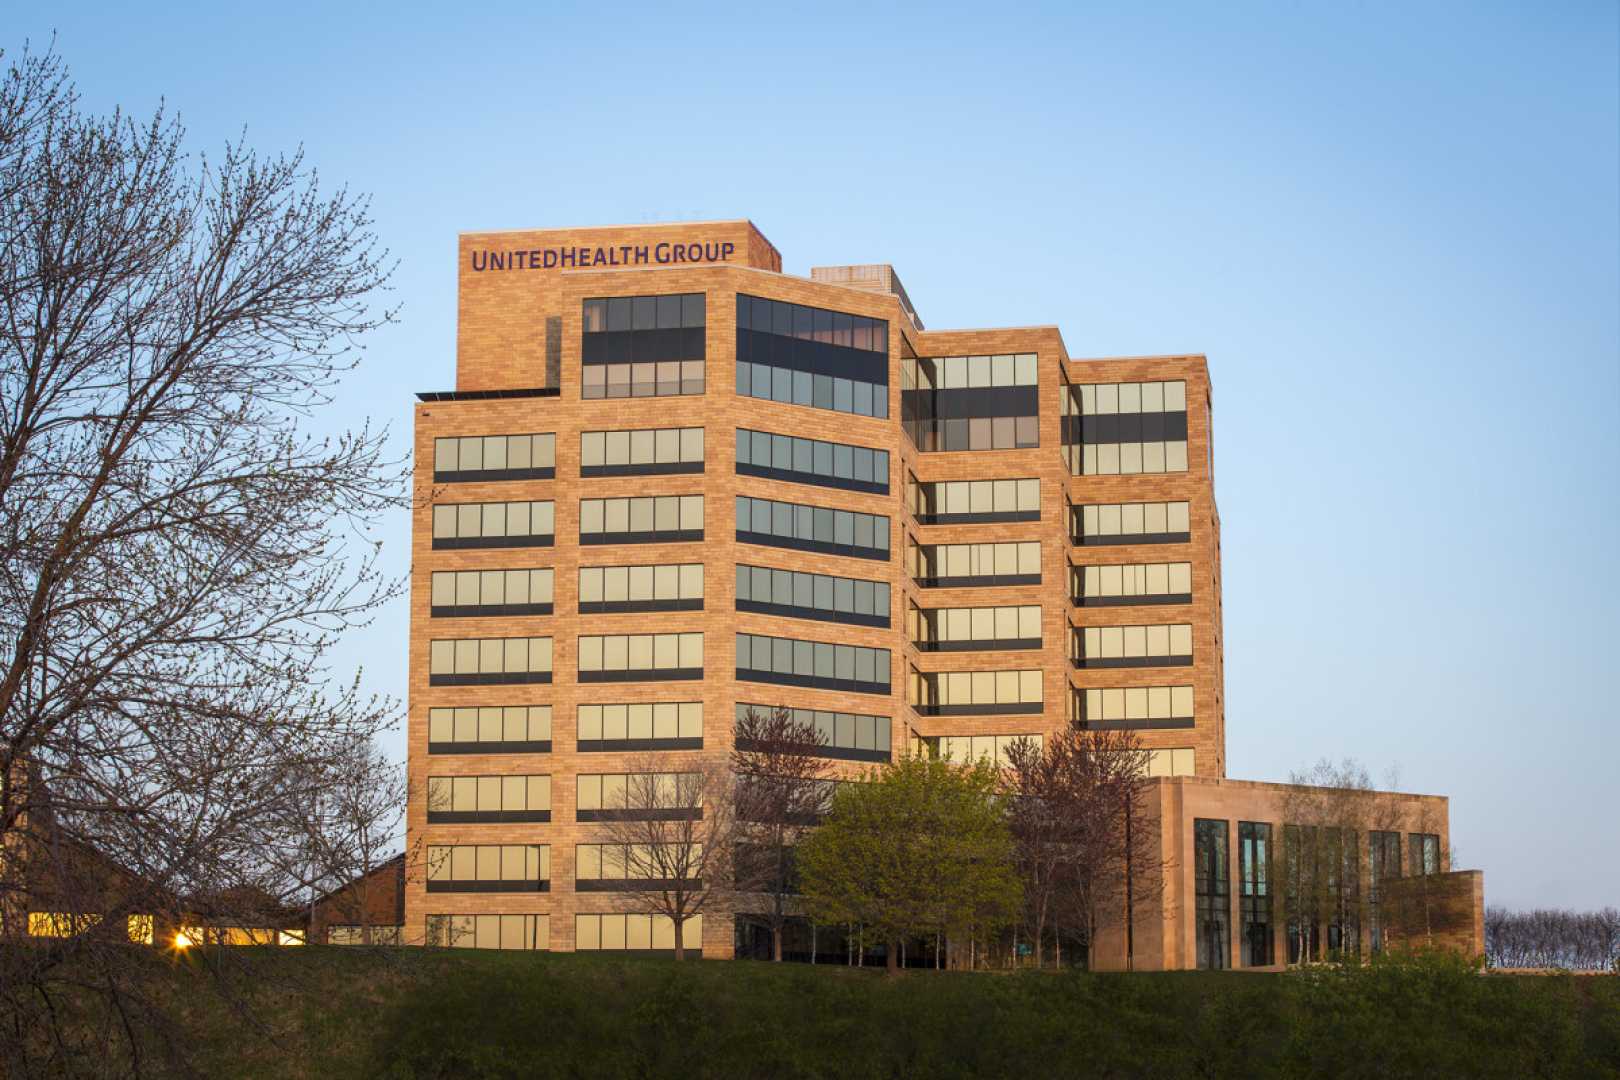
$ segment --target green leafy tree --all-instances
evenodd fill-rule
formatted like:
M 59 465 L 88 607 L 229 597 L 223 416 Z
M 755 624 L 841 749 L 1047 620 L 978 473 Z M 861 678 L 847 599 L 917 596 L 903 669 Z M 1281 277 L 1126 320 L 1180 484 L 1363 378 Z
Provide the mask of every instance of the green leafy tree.
M 887 967 L 897 971 L 900 943 L 910 938 L 937 935 L 948 939 L 1009 924 L 1018 916 L 1022 889 L 1014 865 L 1012 839 L 998 792 L 998 773 L 986 763 L 965 767 L 918 756 L 901 758 L 896 764 L 867 773 L 863 782 L 841 785 L 824 825 L 800 844 L 799 863 L 804 897 L 812 917 L 823 923 L 856 923 L 887 944 Z

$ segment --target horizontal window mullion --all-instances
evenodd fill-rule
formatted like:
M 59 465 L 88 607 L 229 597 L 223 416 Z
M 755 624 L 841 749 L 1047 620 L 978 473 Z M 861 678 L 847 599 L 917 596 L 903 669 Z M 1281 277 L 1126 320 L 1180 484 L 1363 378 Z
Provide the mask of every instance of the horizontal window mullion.
M 748 532 L 738 530 L 735 535 L 738 542 L 825 554 L 888 562 L 891 558 L 889 549 L 873 549 L 829 542 L 783 537 L 775 534 Z
M 701 879 L 654 879 L 632 878 L 612 878 L 608 879 L 575 879 L 575 892 L 652 892 L 683 888 L 694 891 L 701 890 Z
M 552 671 L 544 672 L 515 672 L 439 673 L 430 674 L 430 685 L 439 686 L 516 685 L 521 684 L 548 684 L 552 682 Z
M 1130 668 L 1172 666 L 1191 666 L 1194 658 L 1188 654 L 1184 656 L 1155 656 L 1088 658 L 1080 657 L 1070 658 L 1074 667 L 1085 669 Z
M 513 880 L 431 880 L 426 883 L 426 892 L 433 893 L 517 893 L 550 892 L 550 879 L 533 880 L 520 879 Z
M 1040 521 L 1040 510 L 972 513 L 942 513 L 914 515 L 919 525 L 994 524 Z
M 553 479 L 555 475 L 555 467 L 535 467 L 531 468 L 488 470 L 470 470 L 434 471 L 432 480 L 436 483 L 494 482 L 546 479 Z
M 429 810 L 427 814 L 428 824 L 505 823 L 543 823 L 551 821 L 551 812 L 547 810 L 513 810 L 441 811 Z
M 912 709 L 920 715 L 931 716 L 982 716 L 1008 714 L 1038 714 L 1044 712 L 1045 702 L 1007 702 L 1003 703 L 940 704 L 913 704 Z
M 583 753 L 608 752 L 630 752 L 672 750 L 702 750 L 704 740 L 700 737 L 641 738 L 577 740 L 576 751 Z
M 743 680 L 809 688 L 855 692 L 888 696 L 892 694 L 892 685 L 885 683 L 863 682 L 852 679 L 776 672 L 772 670 L 763 670 L 738 667 L 736 671 L 736 678 Z
M 671 821 L 702 820 L 703 814 L 701 810 L 696 808 L 601 808 L 597 809 L 576 809 L 576 821 L 583 822 L 626 821 Z
M 703 668 L 663 668 L 657 669 L 599 670 L 578 672 L 578 681 L 582 683 L 650 681 L 682 681 L 701 680 L 703 676 Z
M 518 536 L 436 537 L 432 539 L 432 548 L 436 550 L 479 549 L 534 547 L 554 547 L 554 534 L 531 534 Z
M 1189 718 L 1150 718 L 1107 720 L 1098 720 L 1082 719 L 1075 721 L 1077 727 L 1084 730 L 1157 730 L 1190 729 L 1195 727 L 1195 719 Z
M 681 461 L 656 463 L 580 466 L 580 476 L 584 478 L 599 477 L 653 475 L 698 474 L 705 472 L 705 463 L 701 461 Z
M 738 599 L 736 603 L 736 610 L 740 611 L 793 618 L 881 628 L 889 628 L 892 622 L 888 615 L 870 615 L 826 609 L 785 605 Z
M 703 597 L 687 598 L 610 601 L 581 601 L 577 607 L 581 614 L 649 613 L 702 610 L 704 606 Z
M 702 542 L 704 538 L 704 530 L 657 530 L 642 532 L 606 532 L 581 534 L 579 544 L 590 545 Z
M 926 640 L 913 642 L 920 652 L 957 652 L 1027 650 L 1042 648 L 1042 638 L 1023 639 L 1007 638 L 1009 639 L 957 640 Z
M 1137 544 L 1161 544 L 1188 543 L 1191 539 L 1190 533 L 1155 533 L 1153 534 L 1116 534 L 1096 536 L 1077 536 L 1072 538 L 1073 542 L 1082 546 L 1111 546 Z
M 736 474 L 828 488 L 884 495 L 889 493 L 889 483 L 876 483 L 791 470 L 757 466 L 751 464 L 737 463 Z
M 1004 587 L 1041 584 L 1041 574 L 1032 575 L 983 575 L 952 577 L 916 578 L 917 586 L 924 588 Z
M 532 603 L 531 604 L 449 605 L 437 605 L 430 607 L 430 617 L 468 618 L 490 616 L 537 616 L 553 614 L 553 603 Z
M 431 755 L 441 755 L 547 753 L 552 752 L 552 740 L 499 741 L 429 742 L 427 752 Z
M 1146 594 L 1115 596 L 1071 597 L 1072 602 L 1075 606 L 1086 607 L 1101 607 L 1188 604 L 1192 602 L 1192 594 Z

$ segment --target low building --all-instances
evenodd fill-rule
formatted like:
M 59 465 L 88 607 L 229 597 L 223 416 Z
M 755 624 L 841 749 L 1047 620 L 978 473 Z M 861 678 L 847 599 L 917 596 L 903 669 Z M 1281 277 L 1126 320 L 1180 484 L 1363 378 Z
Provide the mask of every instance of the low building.
M 1483 897 L 1468 887 L 1462 906 L 1449 865 L 1449 806 L 1445 797 L 1179 776 L 1150 782 L 1142 826 L 1153 837 L 1134 897 L 1116 903 L 1093 952 L 1090 964 L 1100 970 L 1273 969 L 1346 951 L 1367 955 L 1397 942 L 1449 944 L 1479 956 L 1483 951 Z M 1457 935 L 1458 918 L 1479 931 L 1468 938 Z
M 399 945 L 404 918 L 404 901 L 407 858 L 402 852 L 377 867 L 316 900 L 310 908 L 308 941 L 315 944 L 350 945 Z

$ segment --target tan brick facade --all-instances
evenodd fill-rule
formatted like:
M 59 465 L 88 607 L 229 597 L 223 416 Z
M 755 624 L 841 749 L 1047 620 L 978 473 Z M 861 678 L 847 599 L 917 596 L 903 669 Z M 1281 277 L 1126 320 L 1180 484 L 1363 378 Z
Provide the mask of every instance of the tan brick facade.
M 1072 360 L 1056 327 L 924 332 L 909 322 L 894 294 L 783 275 L 780 255 L 748 221 L 693 224 L 470 234 L 460 237 L 456 392 L 416 405 L 409 731 L 411 843 L 549 843 L 549 893 L 428 893 L 418 872 L 406 885 L 406 940 L 420 940 L 429 914 L 548 913 L 550 949 L 572 949 L 575 913 L 613 911 L 612 895 L 573 890 L 574 844 L 597 839 L 590 824 L 575 822 L 575 775 L 625 769 L 626 754 L 575 752 L 578 703 L 703 701 L 703 756 L 723 759 L 730 751 L 734 703 L 743 701 L 889 716 L 895 753 L 917 736 L 1053 731 L 1068 722 L 1070 688 L 1193 684 L 1195 724 L 1191 730 L 1141 730 L 1149 748 L 1191 748 L 1198 776 L 1225 776 L 1218 521 L 1212 488 L 1208 373 L 1202 356 Z M 887 419 L 739 397 L 735 389 L 736 303 L 739 292 L 884 320 L 890 325 Z M 902 338 L 919 357 L 1034 353 L 1039 358 L 1039 446 L 1031 449 L 919 453 L 900 428 Z M 582 399 L 582 307 L 587 298 L 693 292 L 706 296 L 706 386 L 702 395 L 598 400 Z M 1076 383 L 1185 380 L 1188 412 L 1188 471 L 1150 475 L 1072 477 L 1061 453 L 1064 379 Z M 734 676 L 737 631 L 888 649 L 892 684 L 890 696 L 740 682 Z M 741 563 L 889 582 L 890 629 L 736 612 L 735 567 Z M 734 502 L 738 494 L 884 515 L 890 519 L 890 559 L 884 562 L 737 543 Z M 740 427 L 882 449 L 889 453 L 889 493 L 879 495 L 736 474 L 734 432 Z M 586 683 L 576 678 L 580 634 L 703 632 L 705 677 L 701 682 Z M 549 774 L 552 819 L 546 824 L 426 824 L 425 787 L 428 776 Z M 693 562 L 705 564 L 703 610 L 631 614 L 579 614 L 579 567 Z M 1039 668 L 1045 709 L 1040 715 L 922 716 L 906 703 L 910 669 L 926 672 Z M 919 525 L 904 508 L 908 474 L 922 481 L 1035 477 L 1040 480 L 1040 521 L 1012 524 Z M 580 547 L 580 499 L 687 494 L 704 495 L 704 542 Z M 428 754 L 428 714 L 434 706 L 551 705 L 553 749 L 547 754 Z M 925 544 L 1041 541 L 1040 585 L 920 589 L 904 571 L 908 537 Z M 907 639 L 907 612 L 911 604 L 926 608 L 1040 605 L 1042 640 L 1039 650 L 923 653 Z M 430 574 L 436 570 L 533 568 L 554 569 L 553 615 L 435 619 L 430 613 Z M 705 428 L 705 470 L 701 474 L 580 478 L 581 431 L 670 427 Z M 554 678 L 549 685 L 430 686 L 430 644 L 435 638 L 552 637 Z M 555 546 L 436 551 L 431 541 L 434 503 L 522 500 L 555 501 Z M 555 433 L 555 479 L 435 484 L 433 441 L 441 436 Z M 1193 666 L 1076 670 L 1070 663 L 1070 628 L 1125 623 L 1191 623 Z M 1193 583 L 1191 604 L 1088 608 L 1069 603 L 1069 565 L 1190 561 Z M 1080 547 L 1071 542 L 1069 505 L 1175 500 L 1191 504 L 1190 543 Z M 554 396 L 493 396 L 545 387 L 547 318 L 560 319 L 561 377 Z M 704 955 L 731 955 L 730 919 L 710 916 L 704 927 Z M 703 261 L 674 262 L 674 245 L 696 245 Z M 573 250 L 569 268 L 546 267 L 547 253 Z

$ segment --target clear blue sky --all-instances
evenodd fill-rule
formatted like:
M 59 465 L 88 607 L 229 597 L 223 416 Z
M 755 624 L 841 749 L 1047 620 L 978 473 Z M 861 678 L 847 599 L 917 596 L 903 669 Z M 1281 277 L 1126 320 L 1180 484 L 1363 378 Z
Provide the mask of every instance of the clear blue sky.
M 759 223 L 794 273 L 822 263 L 892 261 L 930 327 L 1059 324 L 1073 356 L 1205 352 L 1215 385 L 1217 495 L 1223 523 L 1230 775 L 1275 780 L 1323 755 L 1354 755 L 1412 790 L 1449 794 L 1460 861 L 1486 870 L 1489 902 L 1619 905 L 1617 637 L 1620 614 L 1620 17 L 1613 2 L 1242 5 L 944 8 L 611 5 L 394 5 L 354 14 L 334 5 L 67 5 L 9 10 L 3 45 L 57 38 L 91 106 L 148 109 L 163 97 L 184 114 L 197 148 L 213 148 L 242 129 L 263 150 L 303 146 L 326 180 L 373 192 L 380 233 L 400 259 L 401 325 L 377 336 L 331 422 L 391 421 L 404 447 L 414 391 L 453 385 L 455 233 L 465 230 L 748 216 Z M 378 691 L 404 686 L 404 605 L 344 649 Z M 392 566 L 406 568 L 407 521 L 381 523 Z

